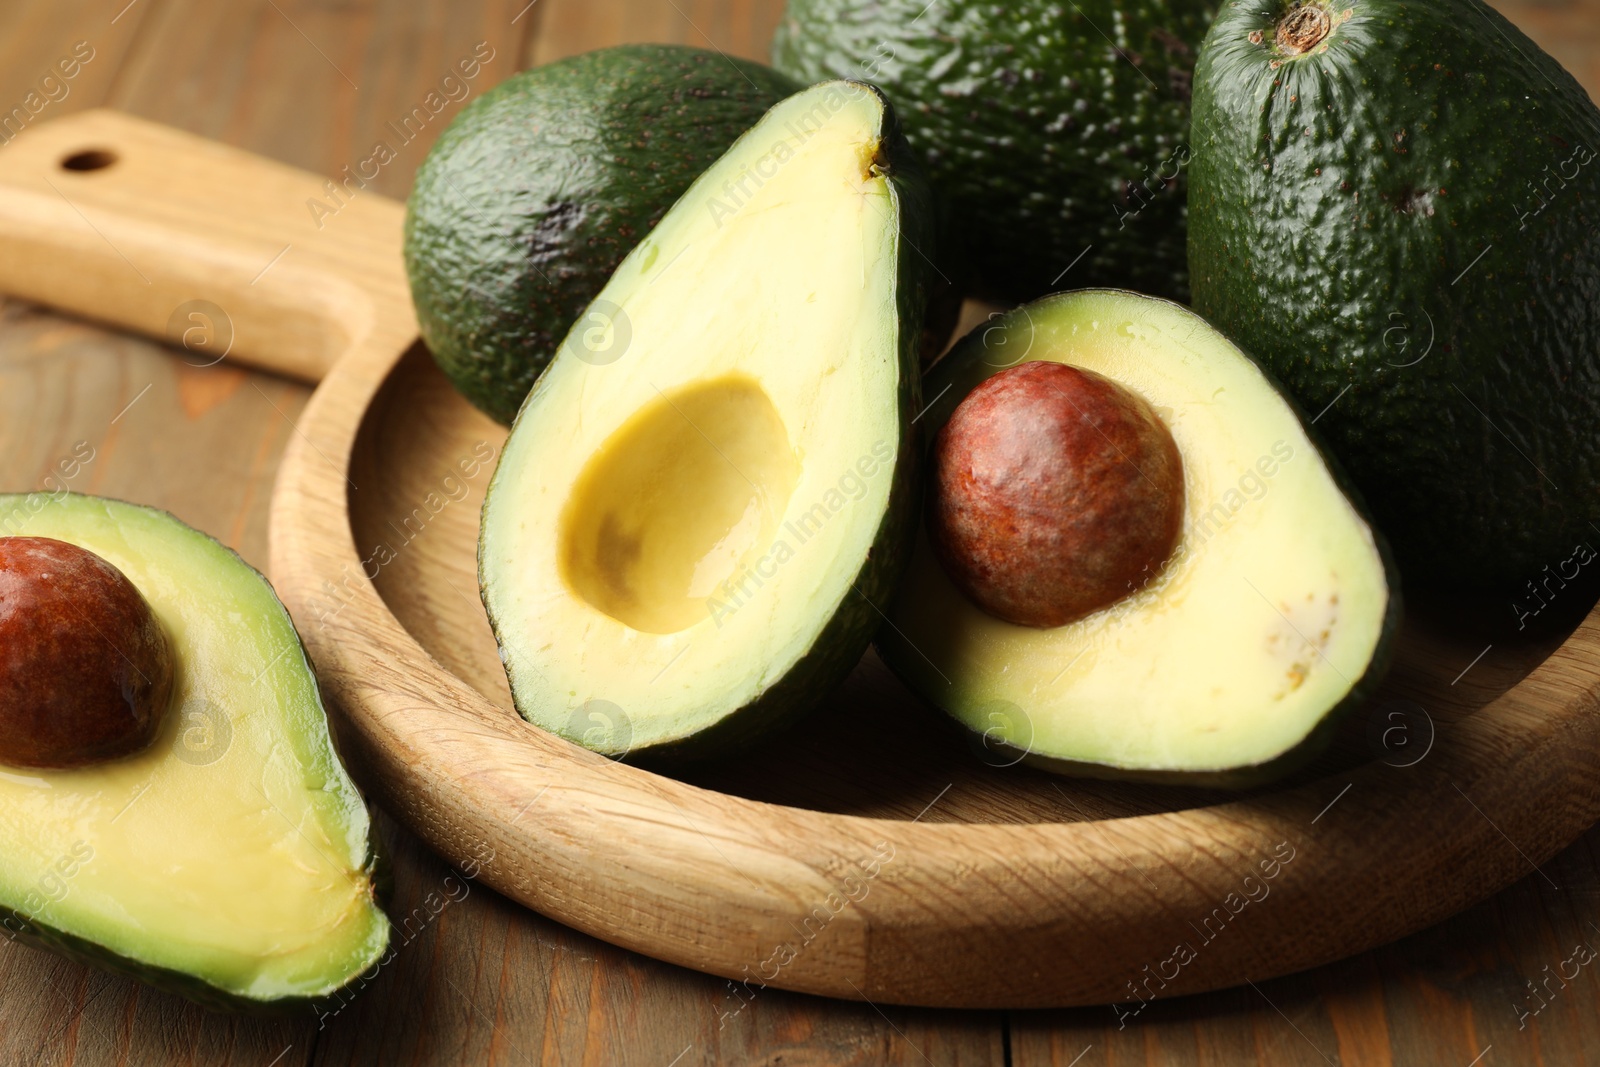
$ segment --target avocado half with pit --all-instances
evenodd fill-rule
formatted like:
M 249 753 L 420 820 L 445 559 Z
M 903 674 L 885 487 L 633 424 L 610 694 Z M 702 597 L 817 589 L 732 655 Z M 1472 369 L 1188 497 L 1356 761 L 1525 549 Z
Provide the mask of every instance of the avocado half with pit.
M 1126 483 L 1140 489 L 1181 469 L 1181 491 L 1169 548 L 1122 577 L 1093 610 L 1068 612 L 1062 625 L 1034 615 L 1032 625 L 1003 621 L 1004 605 L 984 609 L 965 592 L 973 577 L 942 561 L 960 553 L 942 532 L 937 553 L 925 528 L 878 645 L 884 658 L 916 691 L 982 737 L 1001 762 L 1027 761 L 1067 774 L 1245 786 L 1285 772 L 1313 754 L 1337 715 L 1369 693 L 1384 668 L 1400 614 L 1398 588 L 1387 550 L 1277 387 L 1241 352 L 1195 314 L 1175 304 L 1120 291 L 1092 290 L 1051 296 L 1001 316 L 970 333 L 931 371 L 924 388 L 933 401 L 920 421 L 939 449 L 969 395 L 1002 376 L 1043 381 L 1041 400 L 1052 400 L 1061 386 L 1036 363 L 1064 364 L 1136 397 L 1176 447 L 1177 466 L 1139 458 Z M 1002 488 L 1055 461 L 1038 455 L 1035 423 L 999 424 Z M 976 556 L 980 582 L 998 583 L 992 567 L 1034 555 L 1019 542 L 1013 529 L 992 531 L 991 557 Z M 1105 417 L 1075 398 L 1066 407 L 1088 414 L 1083 436 L 1133 460 L 1134 452 Z M 928 528 L 950 502 L 948 485 L 931 488 Z M 1102 540 L 1112 554 L 1139 540 L 1130 532 Z M 949 480 L 986 476 L 969 462 Z M 1048 554 L 1041 554 L 1028 577 L 1043 581 Z
M 0 766 L 0 924 L 5 934 L 91 964 L 122 972 L 212 1007 L 231 1009 L 289 1008 L 330 998 L 380 961 L 391 927 L 378 903 L 368 811 L 336 755 L 316 682 L 291 621 L 265 579 L 230 550 L 162 511 L 72 494 L 0 495 L 0 532 L 9 537 L 50 539 L 86 549 L 118 569 L 143 596 L 171 647 L 172 677 L 163 724 L 151 743 L 134 755 L 66 770 Z M 18 592 L 0 582 L 0 595 Z
M 711 755 L 799 715 L 851 670 L 869 643 L 904 561 L 915 501 L 913 432 L 918 334 L 926 297 L 928 195 L 910 166 L 888 102 L 869 85 L 831 81 L 779 103 L 704 174 L 621 265 L 532 392 L 517 418 L 488 491 L 480 533 L 480 584 L 518 709 L 527 720 L 613 757 Z

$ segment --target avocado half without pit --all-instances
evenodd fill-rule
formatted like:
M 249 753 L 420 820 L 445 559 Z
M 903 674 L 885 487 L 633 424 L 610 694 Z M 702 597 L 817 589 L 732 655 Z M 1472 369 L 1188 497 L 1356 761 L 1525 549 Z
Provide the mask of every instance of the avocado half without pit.
M 866 649 L 905 559 L 915 494 L 911 437 L 917 387 L 916 350 L 925 297 L 926 193 L 908 166 L 889 104 L 873 88 L 832 81 L 779 103 L 700 178 L 619 268 L 529 396 L 511 432 L 485 502 L 480 543 L 480 584 L 519 711 L 527 720 L 613 757 L 710 756 L 800 714 L 847 674 Z
M 124 973 L 217 1008 L 286 1008 L 328 998 L 380 961 L 390 925 L 377 903 L 368 811 L 336 756 L 315 680 L 288 615 L 264 579 L 230 550 L 161 511 L 71 494 L 0 495 L 0 568 L 0 831 L 0 919 L 5 935 Z
M 998 317 L 963 339 L 930 374 L 925 389 L 935 400 L 921 420 L 933 440 L 926 525 L 878 645 L 886 661 L 911 686 L 1000 751 L 1062 773 L 1243 787 L 1284 773 L 1314 754 L 1340 712 L 1369 692 L 1385 665 L 1401 609 L 1387 550 L 1279 390 L 1248 358 L 1196 315 L 1173 303 L 1118 291 L 1088 291 L 1051 296 Z

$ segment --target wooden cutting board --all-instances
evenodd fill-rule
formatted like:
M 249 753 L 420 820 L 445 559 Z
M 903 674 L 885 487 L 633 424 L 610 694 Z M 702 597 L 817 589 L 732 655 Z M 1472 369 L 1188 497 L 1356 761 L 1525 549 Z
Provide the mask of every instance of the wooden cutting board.
M 1524 632 L 1482 623 L 1450 604 L 1412 612 L 1390 680 L 1312 769 L 1276 787 L 1236 796 L 1194 789 L 1074 781 L 986 762 L 942 716 L 920 705 L 870 656 L 809 722 L 749 755 L 676 780 L 604 760 L 516 718 L 475 586 L 477 510 L 505 432 L 459 400 L 419 346 L 400 261 L 401 206 L 361 188 L 358 174 L 339 184 L 114 112 L 86 112 L 39 127 L 0 156 L 0 290 L 171 341 L 190 363 L 230 359 L 323 381 L 290 441 L 274 503 L 272 569 L 334 705 L 343 750 L 362 786 L 449 860 L 530 907 L 619 945 L 735 980 L 733 1006 L 763 984 L 843 997 L 941 1006 L 1020 1007 L 1116 1002 L 1135 1014 L 1144 1000 L 1267 978 L 1358 952 L 1445 917 L 1524 875 L 1600 817 L 1600 618 L 1584 615 L 1595 595 L 1568 590 Z

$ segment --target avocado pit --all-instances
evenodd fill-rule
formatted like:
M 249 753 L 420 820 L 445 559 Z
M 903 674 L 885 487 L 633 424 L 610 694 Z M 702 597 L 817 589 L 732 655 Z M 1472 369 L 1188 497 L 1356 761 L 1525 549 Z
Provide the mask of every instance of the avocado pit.
M 979 607 L 1004 621 L 1035 627 L 1059 627 L 1107 607 L 1144 585 L 1170 556 L 1181 531 L 1184 498 L 1182 460 L 1171 434 L 1146 400 L 1102 374 L 1061 363 L 1038 360 L 1010 368 L 983 381 L 958 406 L 935 440 L 928 526 L 931 543 L 950 579 Z
M 132 754 L 146 748 L 158 734 L 171 691 L 174 668 L 171 646 L 147 601 L 123 572 L 95 553 L 63 541 L 39 537 L 0 537 L 0 764 L 34 768 L 69 768 L 86 766 Z

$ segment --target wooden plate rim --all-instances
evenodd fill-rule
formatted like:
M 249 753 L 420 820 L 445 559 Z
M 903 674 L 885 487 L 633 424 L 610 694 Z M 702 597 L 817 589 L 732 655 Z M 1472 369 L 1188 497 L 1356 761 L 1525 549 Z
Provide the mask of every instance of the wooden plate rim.
M 338 364 L 315 393 L 284 458 L 273 504 L 272 571 L 340 717 L 340 739 L 361 783 L 444 857 L 502 893 L 562 922 L 626 948 L 733 979 L 746 994 L 764 984 L 839 997 L 933 1006 L 1018 1008 L 1140 1001 L 1276 976 L 1351 955 L 1440 920 L 1528 874 L 1600 817 L 1600 675 L 1600 608 L 1589 615 L 1559 650 L 1511 690 L 1441 734 L 1427 760 L 1404 771 L 1379 763 L 1279 793 L 1184 811 L 1084 823 L 970 824 L 895 821 L 788 808 L 716 793 L 600 758 L 527 725 L 439 666 L 406 630 L 363 573 L 352 533 L 346 475 L 365 410 L 404 354 L 374 336 Z M 346 589 L 346 606 L 329 619 L 325 583 Z M 1287 847 L 1293 858 L 1265 874 Z

